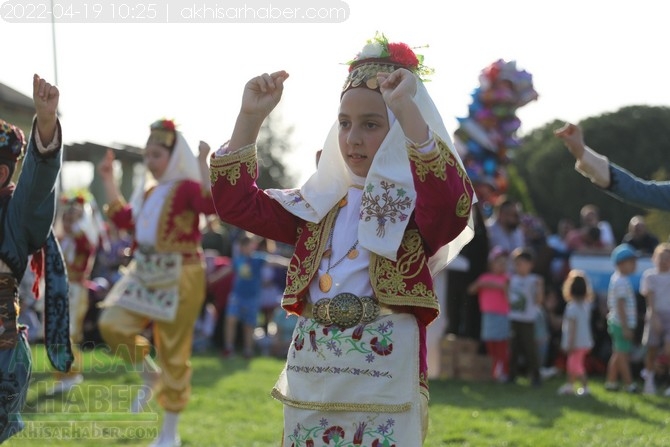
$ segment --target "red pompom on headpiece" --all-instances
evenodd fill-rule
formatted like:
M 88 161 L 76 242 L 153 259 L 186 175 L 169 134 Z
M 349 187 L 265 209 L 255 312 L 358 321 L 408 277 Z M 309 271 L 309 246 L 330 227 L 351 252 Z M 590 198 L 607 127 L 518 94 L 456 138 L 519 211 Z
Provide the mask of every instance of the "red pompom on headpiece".
M 349 73 L 342 90 L 342 94 L 351 88 L 363 86 L 374 90 L 378 90 L 377 73 L 382 72 L 392 72 L 399 68 L 405 68 L 416 74 L 420 78 L 432 74 L 433 70 L 423 65 L 423 55 L 418 55 L 406 43 L 389 43 L 387 38 L 383 34 L 377 33 L 373 39 L 368 40 L 365 46 L 354 59 L 348 62 L 349 68 Z

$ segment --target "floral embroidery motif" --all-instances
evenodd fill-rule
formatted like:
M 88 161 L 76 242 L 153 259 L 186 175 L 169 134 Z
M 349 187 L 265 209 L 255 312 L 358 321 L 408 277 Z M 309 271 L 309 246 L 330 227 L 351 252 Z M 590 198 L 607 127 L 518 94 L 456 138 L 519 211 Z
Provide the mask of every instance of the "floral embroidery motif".
M 394 189 L 396 185 L 382 180 L 380 185 L 383 191 L 381 194 L 375 194 L 375 185 L 371 184 L 366 185 L 362 198 L 360 220 L 367 222 L 373 219 L 377 221 L 376 235 L 381 238 L 385 237 L 386 222 L 394 224 L 398 221 L 405 221 L 410 216 L 402 211 L 409 209 L 412 204 L 412 199 L 406 195 L 406 191 L 401 188 Z
M 393 351 L 393 321 L 389 319 L 383 319 L 364 325 L 359 325 L 352 331 L 343 331 L 336 325 L 322 325 L 311 319 L 301 319 L 296 329 L 293 348 L 298 351 L 306 348 L 325 360 L 327 354 L 331 356 L 340 357 L 344 355 L 362 355 L 367 363 L 373 364 L 377 357 L 391 355 Z M 371 369 L 328 367 L 315 367 L 305 368 L 287 365 L 289 369 L 293 369 L 298 372 L 364 375 L 374 377 L 391 377 L 390 372 Z
M 331 425 L 327 418 L 321 418 L 318 425 L 311 427 L 298 423 L 288 438 L 291 447 L 314 447 L 316 442 L 324 442 L 325 446 L 340 447 L 350 447 L 366 445 L 373 447 L 395 447 L 394 431 L 397 422 L 392 418 L 388 418 L 384 421 L 377 421 L 376 417 L 369 415 L 363 420 L 359 420 L 350 431 L 338 425 Z
M 310 204 L 306 202 L 299 189 L 298 189 L 293 190 L 289 191 L 291 192 L 287 192 L 287 195 L 292 198 L 286 202 L 289 206 L 300 204 L 306 208 L 311 208 Z

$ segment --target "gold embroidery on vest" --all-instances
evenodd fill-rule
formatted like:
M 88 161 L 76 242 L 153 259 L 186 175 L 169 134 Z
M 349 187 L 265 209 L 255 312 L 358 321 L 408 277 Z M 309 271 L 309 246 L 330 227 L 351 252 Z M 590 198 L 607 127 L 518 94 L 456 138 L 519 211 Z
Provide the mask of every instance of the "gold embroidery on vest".
M 188 236 L 194 228 L 187 225 L 194 225 L 195 214 L 190 210 L 186 210 L 176 215 L 173 209 L 175 196 L 181 182 L 176 182 L 167 195 L 159 217 L 156 240 L 156 249 L 160 252 L 195 252 L 197 249 L 197 243 L 189 238 Z M 174 216 L 173 220 L 174 228 L 168 230 L 168 224 L 171 216 Z
M 334 207 L 326 216 L 322 221 L 318 223 L 306 222 L 305 225 L 309 235 L 303 242 L 305 251 L 307 255 L 302 261 L 294 254 L 288 267 L 287 276 L 287 286 L 285 290 L 285 295 L 287 298 L 283 300 L 283 304 L 292 304 L 296 302 L 295 295 L 302 290 L 309 286 L 309 282 L 316 272 L 320 263 L 322 255 L 326 248 L 328 236 L 331 227 L 334 223 L 336 215 L 337 207 Z M 298 244 L 301 241 L 302 229 L 299 229 Z M 296 247 L 296 252 L 300 251 Z
M 414 162 L 414 168 L 416 174 L 422 182 L 425 181 L 428 173 L 432 173 L 437 178 L 441 180 L 446 180 L 446 174 L 447 166 L 457 166 L 457 170 L 459 177 L 463 177 L 463 171 L 459 164 L 451 152 L 448 146 L 439 136 L 435 135 L 435 148 L 426 153 L 422 153 L 414 149 L 409 145 L 407 147 L 410 160 Z
M 372 253 L 370 268 L 370 277 L 372 285 L 380 302 L 390 305 L 411 305 L 438 309 L 437 299 L 433 290 L 428 288 L 424 282 L 418 282 L 412 286 L 411 290 L 407 290 L 407 280 L 416 277 L 425 269 L 427 260 L 419 232 L 415 229 L 405 231 L 399 252 L 403 253 L 396 262 Z
M 471 208 L 471 198 L 467 193 L 463 193 L 460 197 L 457 203 L 455 211 L 457 217 L 463 218 L 468 216 L 470 212 Z

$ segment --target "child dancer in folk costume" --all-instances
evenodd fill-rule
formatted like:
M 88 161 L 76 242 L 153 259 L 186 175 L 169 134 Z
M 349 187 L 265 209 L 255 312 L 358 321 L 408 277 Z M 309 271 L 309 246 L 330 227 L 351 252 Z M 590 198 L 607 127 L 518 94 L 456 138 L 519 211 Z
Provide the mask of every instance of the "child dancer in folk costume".
M 427 73 L 416 54 L 405 44 L 388 42 L 384 36 L 375 36 L 351 64 L 341 96 L 338 118 L 325 142 L 317 170 L 301 189 L 260 191 L 256 185 L 257 165 L 255 141 L 263 121 L 280 100 L 287 74 L 284 70 L 252 78 L 245 86 L 241 109 L 230 141 L 216 153 L 210 164 L 214 198 L 220 218 L 253 233 L 296 246 L 289 266 L 282 306 L 290 313 L 300 315 L 284 370 L 271 394 L 285 405 L 283 445 L 309 445 L 316 439 L 344 441 L 358 445 L 420 446 L 427 431 L 427 397 L 426 326 L 437 317 L 439 310 L 431 276 L 444 267 L 472 237 L 470 214 L 474 193 L 437 110 L 418 75 Z
M 147 172 L 144 185 L 138 186 L 129 203 L 125 202 L 114 181 L 112 170 L 113 154 L 110 150 L 98 167 L 104 182 L 108 200 L 107 215 L 118 228 L 134 231 L 134 259 L 127 272 L 115 285 L 105 301 L 99 324 L 101 334 L 112 350 L 134 365 L 143 378 L 144 384 L 133 404 L 132 411 L 137 412 L 145 408 L 153 391 L 162 384 L 158 400 L 165 411 L 162 430 L 153 446 L 172 446 L 180 444 L 177 428 L 179 414 L 186 406 L 190 396 L 192 338 L 194 325 L 205 298 L 205 281 L 204 258 L 200 244 L 199 217 L 201 213 L 212 215 L 215 211 L 211 196 L 207 162 L 210 147 L 201 143 L 199 157 L 195 157 L 184 137 L 170 120 L 159 120 L 151 125 L 151 131 L 145 150 L 145 164 Z M 154 361 L 150 355 L 150 342 L 139 334 L 153 321 L 153 335 L 160 367 Z
M 52 393 L 66 392 L 83 380 L 81 358 L 81 352 L 75 346 L 83 343 L 84 321 L 88 309 L 89 291 L 86 283 L 89 279 L 93 266 L 103 227 L 101 222 L 94 213 L 93 198 L 87 190 L 69 191 L 61 196 L 59 218 L 55 225 L 55 231 L 60 243 L 68 275 L 69 287 L 70 336 L 73 346 L 74 362 L 71 369 L 68 373 L 56 373 L 55 382 Z
M 31 268 L 35 274 L 34 294 L 39 297 L 39 283 L 43 274 L 45 283 L 45 339 L 48 356 L 53 367 L 62 372 L 68 371 L 73 360 L 68 333 L 69 319 L 67 308 L 67 279 L 59 246 L 51 230 L 56 206 L 55 186 L 62 163 L 62 134 L 57 114 L 59 90 L 35 74 L 33 81 L 33 97 L 36 113 L 25 154 L 23 150 L 25 141 L 23 131 L 0 119 L 0 444 L 24 428 L 20 413 L 25 402 L 31 374 L 32 358 L 24 328 L 18 327 L 18 286 L 27 268 L 28 258 L 32 253 Z M 20 157 L 23 157 L 19 178 L 15 185 L 11 180 Z

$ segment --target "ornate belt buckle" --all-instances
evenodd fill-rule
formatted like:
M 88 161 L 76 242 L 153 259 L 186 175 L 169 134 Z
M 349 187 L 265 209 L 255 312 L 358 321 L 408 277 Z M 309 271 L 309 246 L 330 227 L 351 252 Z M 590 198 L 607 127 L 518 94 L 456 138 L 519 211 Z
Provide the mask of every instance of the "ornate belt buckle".
M 361 324 L 366 324 L 376 319 L 380 312 L 380 308 L 375 299 L 371 297 L 359 297 L 350 293 L 341 293 L 332 298 L 322 298 L 315 303 L 313 309 L 313 318 L 321 324 L 327 325 L 334 324 L 344 329 L 352 327 Z

